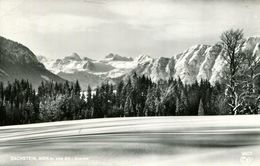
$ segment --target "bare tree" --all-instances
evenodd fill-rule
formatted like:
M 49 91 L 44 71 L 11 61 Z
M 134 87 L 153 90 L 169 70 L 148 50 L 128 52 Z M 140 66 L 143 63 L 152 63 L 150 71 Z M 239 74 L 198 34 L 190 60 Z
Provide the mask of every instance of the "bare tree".
M 260 70 L 260 57 L 252 50 L 246 50 L 244 51 L 245 57 L 245 66 L 247 70 L 244 70 L 244 75 L 246 78 L 245 82 L 246 81 L 247 82 L 246 86 L 247 86 L 249 94 L 250 93 L 254 93 L 256 88 L 255 87 L 255 81 L 260 75 L 259 68 Z
M 226 71 L 227 86 L 226 93 L 225 92 L 229 107 L 230 106 L 231 109 L 231 113 L 235 115 L 241 110 L 243 109 L 243 101 L 244 103 L 243 96 L 244 94 L 242 88 L 241 90 L 242 85 L 241 80 L 241 68 L 243 65 L 245 61 L 245 55 L 242 51 L 243 46 L 245 41 L 243 33 L 243 30 L 238 29 L 236 30 L 231 29 L 222 33 L 220 37 L 221 41 L 221 44 L 225 52 L 226 53 L 222 54 L 224 59 L 226 62 L 228 67 Z
M 244 78 L 243 85 L 243 89 L 245 93 L 244 97 L 246 108 L 248 111 L 249 109 L 249 113 L 257 113 L 259 108 L 257 107 L 260 103 L 260 97 L 258 93 L 257 91 L 256 93 L 256 79 L 259 78 L 260 74 L 260 58 L 257 54 L 257 53 L 252 50 L 246 50 L 244 51 L 245 57 L 245 69 L 243 73 Z

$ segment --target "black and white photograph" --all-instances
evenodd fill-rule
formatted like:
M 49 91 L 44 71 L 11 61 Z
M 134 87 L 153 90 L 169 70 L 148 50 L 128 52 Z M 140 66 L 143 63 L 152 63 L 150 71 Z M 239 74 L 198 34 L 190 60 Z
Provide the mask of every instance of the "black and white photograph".
M 260 0 L 54 0 L 0 0 L 0 166 L 175 166 L 260 166 Z

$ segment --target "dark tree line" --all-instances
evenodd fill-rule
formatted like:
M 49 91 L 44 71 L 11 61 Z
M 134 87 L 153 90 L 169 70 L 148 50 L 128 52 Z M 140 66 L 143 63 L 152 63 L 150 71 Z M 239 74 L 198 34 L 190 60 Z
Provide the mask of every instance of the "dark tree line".
M 46 82 L 42 82 L 37 91 L 34 90 L 29 82 L 24 80 L 19 81 L 17 80 L 4 86 L 3 83 L 0 83 L 0 117 L 1 125 L 24 124 L 43 122 L 92 118 L 117 117 L 155 116 L 198 115 L 199 112 L 204 115 L 228 114 L 224 110 L 225 104 L 220 102 L 224 96 L 224 87 L 218 83 L 212 87 L 208 81 L 203 81 L 189 85 L 185 85 L 179 80 L 160 81 L 158 84 L 154 83 L 148 78 L 144 76 L 139 77 L 135 74 L 126 81 L 121 81 L 117 86 L 107 83 L 105 83 L 93 90 L 89 86 L 87 92 L 83 93 L 78 82 L 72 83 L 68 81 L 64 83 Z M 201 113 L 199 109 L 203 109 L 203 113 Z
M 40 102 L 35 90 L 31 88 L 33 87 L 32 86 L 28 81 L 24 80 L 20 81 L 16 80 L 12 83 L 8 83 L 5 87 L 1 81 L 0 84 L 0 124 L 2 125 L 17 124 L 23 124 L 36 122 L 38 121 L 37 117 L 39 116 L 39 102 Z

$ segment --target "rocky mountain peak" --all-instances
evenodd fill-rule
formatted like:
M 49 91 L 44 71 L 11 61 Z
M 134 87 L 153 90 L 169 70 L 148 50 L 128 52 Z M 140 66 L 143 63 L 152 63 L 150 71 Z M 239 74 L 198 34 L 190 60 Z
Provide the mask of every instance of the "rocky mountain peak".
M 72 52 L 72 55 L 67 56 L 63 59 L 65 60 L 69 60 L 78 61 L 82 61 L 82 60 L 78 54 L 74 52 L 73 54 Z
M 110 55 L 109 53 L 106 57 L 105 55 L 105 59 L 108 59 L 114 61 L 132 61 L 134 60 L 130 57 L 124 57 L 117 54 L 110 53 Z
M 83 60 L 86 61 L 93 61 L 93 59 L 86 57 L 84 57 Z
M 143 55 L 139 55 L 135 60 L 140 64 L 142 64 L 153 61 L 154 59 L 148 55 L 142 54 Z
M 95 68 L 95 64 L 93 62 L 89 61 L 88 61 L 83 65 L 83 69 L 94 70 Z
M 255 36 L 253 37 L 249 37 L 246 41 L 244 47 L 245 50 L 254 50 L 257 44 L 260 43 L 260 37 Z

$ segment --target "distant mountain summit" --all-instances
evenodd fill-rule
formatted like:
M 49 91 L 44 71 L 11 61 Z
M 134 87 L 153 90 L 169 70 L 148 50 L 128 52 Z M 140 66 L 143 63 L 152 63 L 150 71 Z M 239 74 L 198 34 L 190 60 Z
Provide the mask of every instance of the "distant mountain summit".
M 86 57 L 84 57 L 83 60 L 88 61 L 93 61 L 93 59 Z
M 129 57 L 124 57 L 117 54 L 110 53 L 110 55 L 109 53 L 106 57 L 105 55 L 105 60 L 118 61 L 133 61 L 133 58 Z
M 135 59 L 139 64 L 143 64 L 149 62 L 153 62 L 151 61 L 155 60 L 148 55 L 140 55 Z
M 82 60 L 78 54 L 74 52 L 73 54 L 72 52 L 72 55 L 64 57 L 64 61 L 71 61 L 69 60 L 76 61 L 82 61 Z
M 14 81 L 14 79 L 27 79 L 32 83 L 34 87 L 38 86 L 42 80 L 51 80 L 59 82 L 64 81 L 63 79 L 57 76 L 46 69 L 44 65 L 37 60 L 37 58 L 31 50 L 30 50 L 25 46 L 21 44 L 5 38 L 4 37 L 0 37 L 0 81 L 5 82 L 5 83 L 9 81 Z

